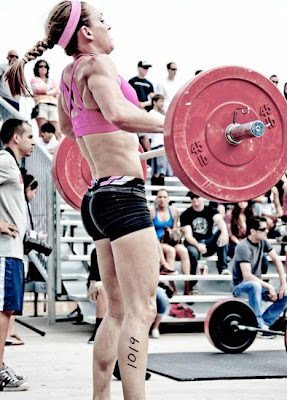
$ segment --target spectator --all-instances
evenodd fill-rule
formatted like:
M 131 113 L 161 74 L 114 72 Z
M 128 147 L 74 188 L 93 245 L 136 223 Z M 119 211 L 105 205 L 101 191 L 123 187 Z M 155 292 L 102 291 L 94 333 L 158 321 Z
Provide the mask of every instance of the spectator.
M 267 226 L 269 231 L 268 236 L 269 238 L 273 238 L 279 236 L 276 231 L 276 223 L 277 219 L 283 215 L 282 207 L 280 203 L 278 190 L 276 186 L 274 186 L 267 192 L 264 195 L 260 196 L 253 200 L 254 205 L 253 206 L 254 215 L 256 216 L 265 217 L 267 222 Z
M 33 229 L 33 223 L 31 226 L 32 220 L 31 213 L 29 203 L 34 197 L 37 191 L 38 186 L 38 182 L 33 175 L 27 174 L 26 168 L 20 168 L 23 180 L 24 186 L 24 192 L 28 210 L 27 217 L 27 226 L 26 230 L 30 230 Z M 24 342 L 16 331 L 15 328 L 15 318 L 12 314 L 10 320 L 6 344 L 15 345 L 23 345 Z M 30 268 L 30 262 L 29 264 L 29 270 Z
M 236 245 L 243 239 L 247 236 L 247 221 L 253 216 L 252 203 L 247 201 L 241 201 L 243 202 L 236 203 L 233 208 L 230 212 L 226 214 L 225 219 L 228 228 L 229 234 L 229 257 L 233 258 Z
M 34 77 L 31 81 L 31 86 L 33 93 L 33 98 L 35 102 L 35 106 L 32 112 L 32 117 L 35 118 L 38 125 L 39 131 L 39 136 L 41 136 L 41 126 L 49 121 L 55 128 L 56 139 L 60 140 L 61 136 L 58 119 L 57 102 L 57 97 L 59 94 L 59 89 L 57 84 L 53 78 L 49 77 L 49 72 L 50 68 L 48 63 L 44 60 L 40 60 L 35 63 L 34 69 Z
M 149 69 L 153 66 L 149 62 L 145 61 L 138 61 L 138 76 L 134 77 L 129 80 L 129 84 L 135 89 L 139 102 L 139 108 L 149 111 L 152 109 L 152 98 L 154 93 L 154 89 L 152 83 L 145 78 Z M 150 151 L 150 144 L 149 140 L 148 135 L 143 133 L 139 133 L 138 135 L 140 143 L 145 151 Z
M 164 189 L 162 189 L 157 192 L 156 205 L 150 207 L 151 217 L 153 221 L 158 239 L 166 260 L 172 271 L 176 270 L 175 269 L 175 261 L 177 257 L 181 262 L 181 267 L 182 273 L 187 275 L 190 274 L 190 262 L 187 249 L 178 241 L 178 243 L 174 243 L 174 246 L 163 242 L 162 238 L 163 239 L 166 227 L 173 229 L 177 229 L 178 219 L 178 212 L 175 206 L 169 206 L 169 199 L 168 192 Z M 184 294 L 190 294 L 189 285 L 189 281 L 185 281 L 185 285 Z M 160 271 L 163 272 L 169 272 L 167 271 Z M 175 290 L 174 284 L 173 289 Z
M 173 62 L 169 62 L 166 67 L 167 67 L 167 71 L 168 75 L 163 81 L 158 83 L 156 87 L 156 93 L 163 95 L 165 100 L 164 105 L 164 111 L 166 112 L 174 96 L 178 90 L 180 86 L 179 82 L 176 78 L 177 70 L 177 64 Z
M 6 64 L 1 64 L 0 67 L 0 96 L 18 111 L 19 111 L 19 98 L 21 97 L 17 96 L 13 97 L 10 90 L 9 86 L 5 79 L 5 73 L 10 66 L 16 61 L 17 61 L 19 57 L 17 51 L 13 50 L 10 50 L 7 55 L 8 63 Z
M 164 185 L 164 176 L 172 176 L 173 174 L 171 167 L 166 156 L 167 155 L 163 155 L 158 157 L 152 158 L 151 163 L 152 172 L 151 183 L 153 185 Z M 161 113 L 164 120 L 163 111 L 164 104 L 165 98 L 160 94 L 155 94 L 152 100 L 152 104 L 153 108 L 149 113 Z M 163 134 L 152 134 L 148 136 L 150 136 L 151 140 L 151 150 L 159 149 L 164 147 L 164 141 Z
M 259 328 L 268 329 L 276 322 L 280 315 L 287 308 L 286 283 L 283 266 L 276 252 L 268 242 L 267 237 L 268 228 L 266 219 L 262 217 L 256 217 L 249 219 L 247 227 L 247 233 L 248 237 L 244 239 L 236 246 L 233 264 L 233 278 L 234 286 L 233 293 L 235 297 L 247 296 L 249 300 L 249 304 L 256 316 Z M 263 253 L 268 253 L 278 272 L 279 276 L 279 290 L 275 289 L 269 282 L 266 282 L 261 279 L 261 270 Z M 274 303 L 263 312 L 261 304 L 261 300 Z M 270 333 L 261 333 L 260 337 L 268 339 L 276 337 Z
M 43 124 L 40 129 L 41 133 L 39 138 L 37 140 L 37 145 L 46 152 L 51 153 L 49 154 L 54 154 L 55 150 L 59 144 L 59 140 L 56 139 L 55 134 L 55 128 L 50 122 L 46 122 L 48 123 Z
M 279 83 L 279 79 L 277 75 L 273 74 L 274 75 L 271 75 L 269 79 L 272 81 L 270 82 L 273 82 L 277 87 Z
M 228 245 L 229 238 L 226 224 L 222 216 L 216 208 L 204 205 L 204 201 L 203 198 L 190 191 L 187 195 L 190 197 L 191 207 L 186 210 L 181 214 L 180 221 L 182 227 L 191 226 L 192 235 L 185 231 L 185 241 L 184 243 L 188 250 L 190 259 L 191 269 L 191 274 L 196 274 L 198 260 L 201 254 L 205 256 L 210 256 L 216 252 L 218 257 L 217 263 L 217 267 L 219 274 L 230 274 L 228 267 Z M 213 227 L 215 223 L 217 227 L 217 231 L 213 234 Z
M 0 294 L 2 294 L 0 302 L 0 385 L 3 390 L 12 391 L 18 391 L 27 390 L 29 386 L 28 383 L 22 376 L 16 375 L 12 369 L 5 365 L 3 361 L 5 341 L 7 336 L 10 319 L 13 314 L 22 312 L 23 300 L 24 276 L 23 253 L 23 240 L 27 225 L 26 214 L 26 203 L 24 193 L 23 183 L 18 163 L 23 157 L 30 156 L 33 150 L 34 143 L 32 130 L 30 125 L 27 122 L 15 119 L 7 119 L 1 128 L 0 137 L 3 143 L 4 150 L 0 150 L 0 214 L 4 221 L 17 227 L 18 231 L 14 237 L 2 231 L 0 245 L 0 256 L 1 258 L 0 269 L 1 276 L 5 278 L 1 280 Z M 9 229 L 13 229 L 10 225 Z

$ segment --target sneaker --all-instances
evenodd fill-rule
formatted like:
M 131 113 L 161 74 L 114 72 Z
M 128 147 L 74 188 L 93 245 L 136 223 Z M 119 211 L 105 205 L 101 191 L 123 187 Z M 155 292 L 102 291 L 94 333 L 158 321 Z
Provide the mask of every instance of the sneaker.
M 11 368 L 5 366 L 0 369 L 0 391 L 24 391 L 29 389 L 29 385 L 27 381 L 19 380 L 16 375 Z
M 221 275 L 231 275 L 231 273 L 228 269 L 224 269 L 221 273 Z
M 18 380 L 25 382 L 29 379 L 28 378 L 24 376 L 16 374 L 12 368 L 8 367 L 7 367 L 5 363 L 3 363 L 3 366 L 7 368 L 15 375 Z
M 165 267 L 161 265 L 160 268 L 160 275 L 177 275 L 178 273 L 178 272 L 174 270 L 170 270 Z
M 270 332 L 268 332 L 269 328 L 267 325 L 265 325 L 260 328 L 265 330 L 265 332 L 260 332 L 260 330 L 257 334 L 258 337 L 264 339 L 273 339 L 277 336 L 276 335 Z
M 158 329 L 152 329 L 151 336 L 151 337 L 155 339 L 159 339 L 160 338 L 160 334 Z

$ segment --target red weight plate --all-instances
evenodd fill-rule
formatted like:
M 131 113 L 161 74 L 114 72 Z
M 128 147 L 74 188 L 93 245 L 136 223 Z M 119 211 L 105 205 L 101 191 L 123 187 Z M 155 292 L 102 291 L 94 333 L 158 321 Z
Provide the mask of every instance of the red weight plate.
M 81 153 L 76 142 L 66 137 L 60 143 L 53 157 L 52 170 L 53 179 L 57 189 L 64 200 L 76 210 L 80 210 L 82 198 L 86 192 L 91 183 L 92 176 L 87 162 Z
M 66 137 L 60 143 L 54 155 L 52 165 L 52 174 L 57 190 L 65 201 L 76 210 L 80 210 L 82 199 L 88 188 L 90 186 L 92 177 L 89 166 L 82 154 L 76 142 Z M 147 173 L 147 165 L 145 159 L 141 162 L 143 170 L 144 178 L 146 181 Z M 143 152 L 142 146 L 139 147 L 139 152 Z
M 170 105 L 165 122 L 165 146 L 168 158 L 173 170 L 182 182 L 193 191 L 208 199 L 225 202 L 236 202 L 254 198 L 266 192 L 279 181 L 287 166 L 287 139 L 285 133 L 287 129 L 287 103 L 281 93 L 270 80 L 256 72 L 246 68 L 234 66 L 216 68 L 200 74 L 184 86 L 176 95 Z M 243 124 L 256 120 L 260 120 L 266 125 L 270 124 L 262 137 L 254 138 L 245 138 L 242 143 L 236 146 L 229 144 L 225 137 L 225 131 L 228 125 L 232 124 L 235 109 L 249 107 L 249 114 L 237 113 L 237 123 Z

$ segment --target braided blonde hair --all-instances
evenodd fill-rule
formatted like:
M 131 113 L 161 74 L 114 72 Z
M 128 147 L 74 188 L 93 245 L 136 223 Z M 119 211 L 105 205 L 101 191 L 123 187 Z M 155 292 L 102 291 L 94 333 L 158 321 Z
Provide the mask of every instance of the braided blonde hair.
M 19 95 L 28 96 L 32 96 L 25 78 L 24 71 L 25 66 L 29 61 L 33 61 L 38 57 L 39 57 L 48 49 L 52 49 L 58 42 L 68 22 L 71 11 L 71 1 L 63 1 L 55 6 L 50 13 L 45 26 L 46 37 L 43 41 L 38 41 L 35 46 L 26 53 L 23 58 L 12 64 L 5 74 L 5 78 L 8 82 L 11 92 L 13 96 Z M 71 55 L 78 54 L 78 49 L 77 32 L 83 25 L 90 27 L 89 18 L 90 14 L 86 2 L 81 2 L 81 14 L 79 22 L 73 35 L 65 50 L 67 55 Z

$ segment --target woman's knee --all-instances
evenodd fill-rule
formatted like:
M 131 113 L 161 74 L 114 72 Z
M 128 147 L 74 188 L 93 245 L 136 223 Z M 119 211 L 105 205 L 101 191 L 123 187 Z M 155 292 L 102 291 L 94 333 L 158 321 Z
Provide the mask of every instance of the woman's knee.
M 165 249 L 163 249 L 166 256 L 166 257 L 170 257 L 175 258 L 176 256 L 176 252 L 175 248 L 169 245 L 168 245 L 163 248 Z
M 125 314 L 130 316 L 131 318 L 139 320 L 145 325 L 150 326 L 156 316 L 157 312 L 156 296 L 155 295 L 153 296 L 149 296 L 151 297 L 145 299 L 143 298 L 139 298 L 132 302 L 127 305 L 126 306 Z

